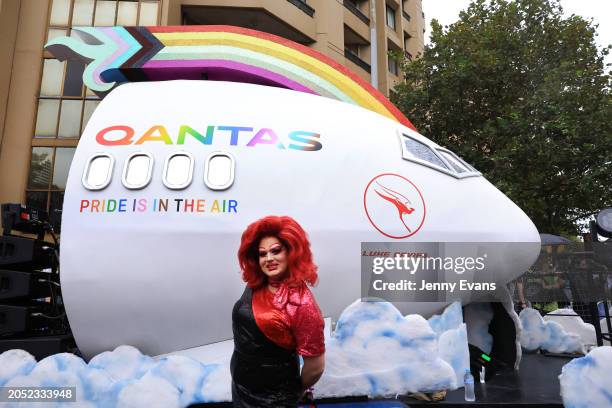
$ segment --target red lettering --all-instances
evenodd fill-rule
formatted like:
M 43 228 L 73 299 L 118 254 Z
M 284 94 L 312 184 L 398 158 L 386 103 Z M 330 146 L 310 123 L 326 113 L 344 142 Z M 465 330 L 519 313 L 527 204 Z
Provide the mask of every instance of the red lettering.
M 197 212 L 205 212 L 205 200 L 200 199 L 198 200 L 197 201 Z

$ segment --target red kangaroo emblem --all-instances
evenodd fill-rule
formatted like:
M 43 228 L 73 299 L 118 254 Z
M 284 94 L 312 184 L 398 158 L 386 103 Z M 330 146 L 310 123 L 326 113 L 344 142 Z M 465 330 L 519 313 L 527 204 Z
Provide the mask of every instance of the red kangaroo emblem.
M 382 186 L 377 180 L 376 184 L 382 191 L 375 187 L 375 192 L 381 197 L 385 200 L 391 203 L 395 206 L 398 211 L 398 215 L 402 223 L 408 232 L 412 232 L 410 228 L 406 225 L 403 219 L 404 214 L 410 215 L 416 209 L 408 206 L 411 205 L 411 201 L 401 194 L 391 189 Z

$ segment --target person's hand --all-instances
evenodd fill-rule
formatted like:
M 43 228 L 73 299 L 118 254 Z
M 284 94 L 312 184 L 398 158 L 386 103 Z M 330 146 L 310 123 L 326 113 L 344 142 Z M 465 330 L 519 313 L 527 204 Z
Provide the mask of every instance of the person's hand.
M 300 405 L 306 405 L 310 407 L 316 406 L 314 404 L 313 388 L 311 387 L 302 391 L 302 395 L 300 399 Z

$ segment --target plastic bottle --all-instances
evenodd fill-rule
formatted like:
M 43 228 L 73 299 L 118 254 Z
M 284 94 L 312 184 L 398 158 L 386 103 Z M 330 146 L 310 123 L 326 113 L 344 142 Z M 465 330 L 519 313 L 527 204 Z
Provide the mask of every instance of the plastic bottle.
M 474 378 L 471 373 L 470 369 L 466 369 L 465 372 L 464 377 L 465 397 L 465 401 L 475 401 L 474 382 Z

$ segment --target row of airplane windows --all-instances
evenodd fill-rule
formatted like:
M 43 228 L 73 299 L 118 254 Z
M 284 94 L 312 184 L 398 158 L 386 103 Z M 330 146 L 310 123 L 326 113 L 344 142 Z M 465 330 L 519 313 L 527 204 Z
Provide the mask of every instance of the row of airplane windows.
M 404 159 L 419 163 L 451 175 L 458 178 L 481 175 L 478 171 L 454 153 L 448 150 L 439 148 L 433 149 L 429 146 L 407 135 L 402 134 L 402 154 Z
M 227 190 L 234 182 L 235 160 L 231 154 L 224 152 L 214 152 L 207 156 L 205 163 L 204 180 L 205 185 L 212 190 Z M 170 154 L 165 160 L 162 179 L 165 186 L 170 189 L 180 190 L 189 186 L 193 179 L 194 159 L 191 153 L 183 151 Z M 142 152 L 137 152 L 130 155 L 125 162 L 122 173 L 122 183 L 125 188 L 132 190 L 142 189 L 148 185 L 151 180 L 154 159 L 150 153 Z M 84 170 L 82 178 L 82 183 L 85 188 L 92 191 L 101 190 L 108 186 L 112 177 L 115 161 L 111 155 L 103 153 L 98 153 L 89 158 Z
M 427 145 L 407 135 L 402 135 L 402 154 L 403 158 L 444 172 L 458 178 L 480 175 L 478 171 L 452 152 L 444 149 L 432 149 Z M 234 179 L 235 159 L 227 152 L 213 152 L 207 158 L 205 164 L 204 184 L 212 190 L 225 190 L 233 184 Z M 167 188 L 175 190 L 183 189 L 189 186 L 193 180 L 194 159 L 191 153 L 183 151 L 170 154 L 164 164 L 162 181 Z M 133 190 L 141 189 L 147 186 L 152 177 L 153 157 L 150 153 L 142 152 L 137 152 L 130 155 L 125 163 L 122 174 L 122 183 L 125 188 Z M 114 167 L 114 157 L 104 153 L 98 153 L 91 157 L 88 161 L 83 174 L 82 181 L 84 187 L 92 191 L 101 190 L 107 187 L 111 180 Z

